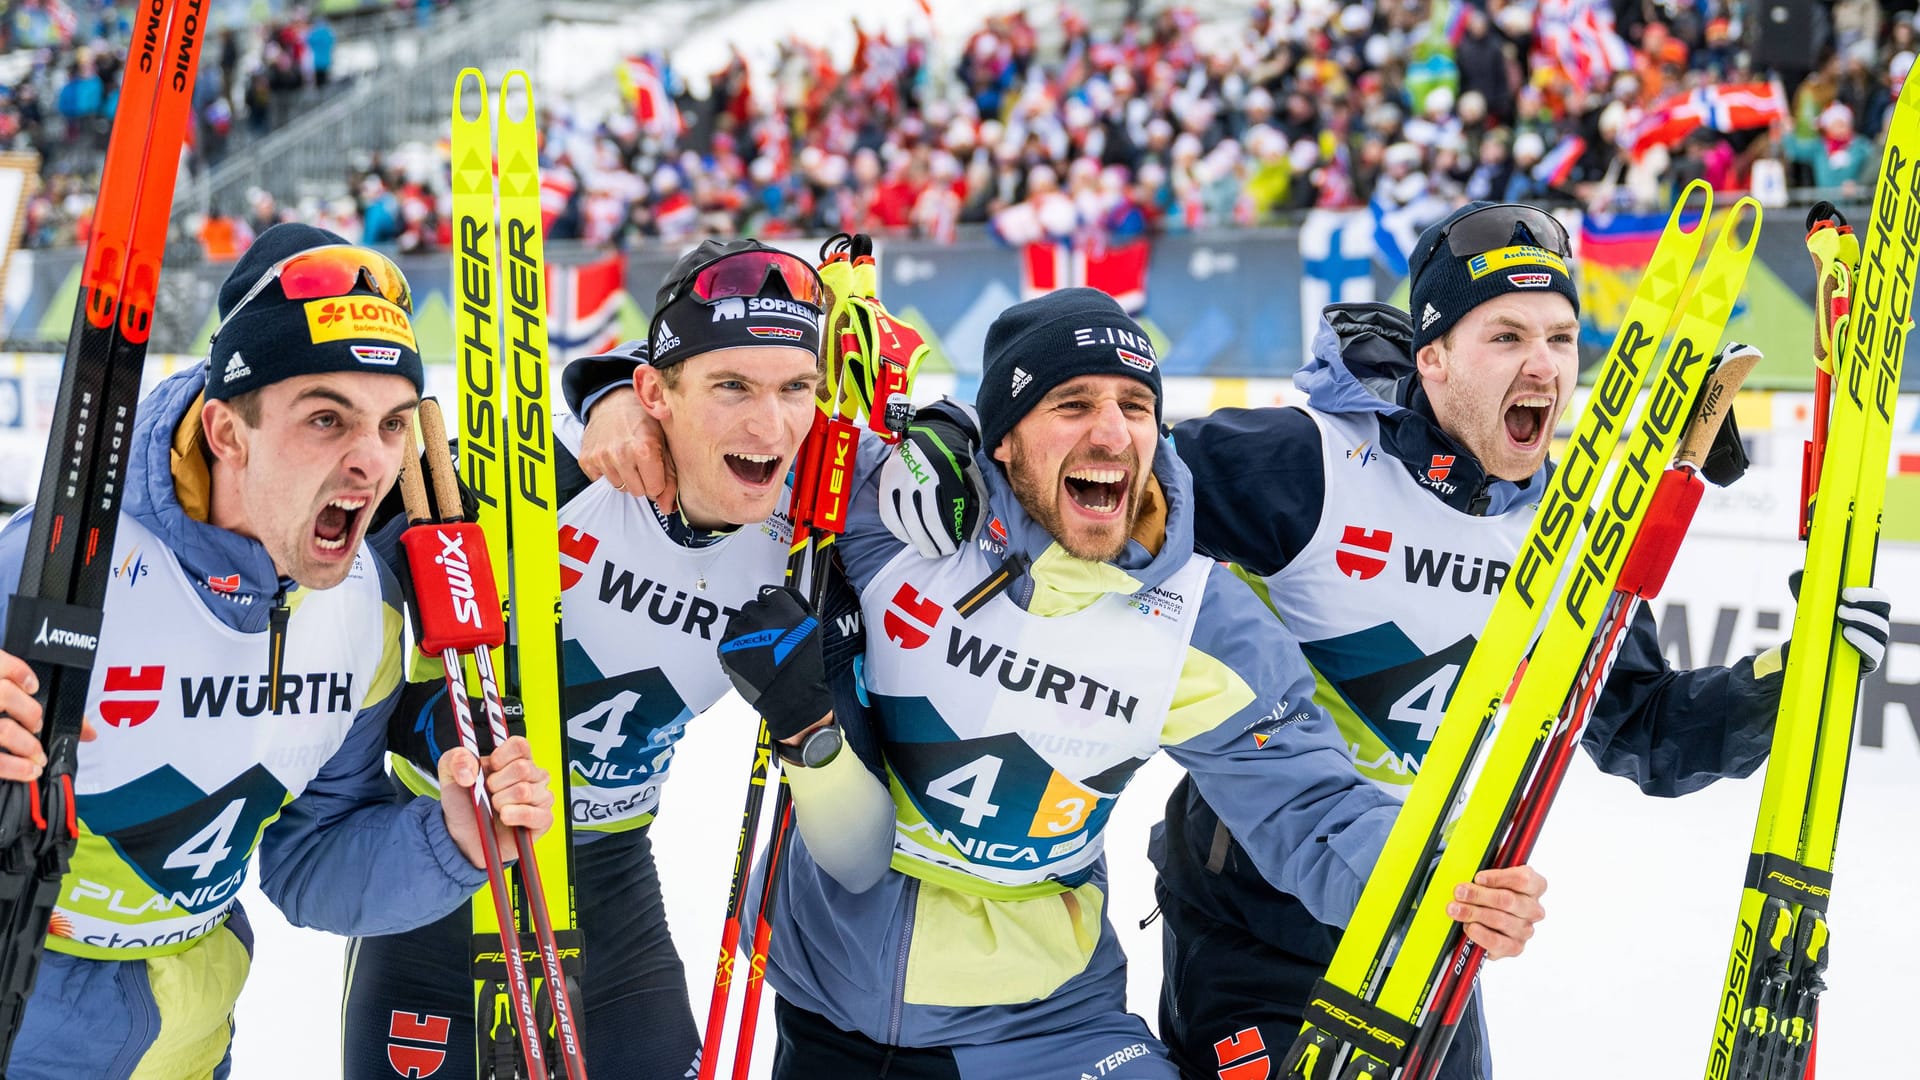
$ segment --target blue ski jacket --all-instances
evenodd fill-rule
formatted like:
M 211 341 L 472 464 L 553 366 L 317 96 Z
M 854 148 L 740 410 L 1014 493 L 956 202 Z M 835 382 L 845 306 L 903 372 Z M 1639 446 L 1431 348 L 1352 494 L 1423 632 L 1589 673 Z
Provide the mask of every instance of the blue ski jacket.
M 384 767 L 388 715 L 396 699 L 402 663 L 398 591 L 391 576 L 367 548 L 343 585 L 316 593 L 279 576 L 260 542 L 206 523 L 211 478 L 198 423 L 205 369 L 195 367 L 160 382 L 139 407 L 100 646 L 87 712 L 102 737 L 82 747 L 77 788 L 81 842 L 62 891 L 45 959 L 6 1073 L 16 1078 L 226 1075 L 233 1003 L 251 963 L 251 935 L 235 894 L 257 852 L 262 890 L 294 924 L 346 935 L 392 933 L 435 921 L 465 901 L 486 879 L 457 849 L 433 800 L 394 804 Z M 314 690 L 293 695 L 277 715 L 264 705 L 270 610 L 282 592 L 290 609 L 286 667 Z M 21 571 L 31 509 L 0 531 L 0 580 L 13 581 Z M 181 737 L 156 740 L 151 735 L 171 729 Z M 0 591 L 0 619 L 12 591 Z

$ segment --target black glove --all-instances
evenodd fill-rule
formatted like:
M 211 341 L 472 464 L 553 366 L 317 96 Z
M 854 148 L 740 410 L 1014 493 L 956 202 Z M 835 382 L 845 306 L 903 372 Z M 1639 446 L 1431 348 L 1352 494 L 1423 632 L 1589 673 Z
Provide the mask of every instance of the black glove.
M 832 711 L 832 698 L 826 684 L 820 624 L 805 599 L 792 587 L 765 586 L 759 596 L 729 618 L 717 649 L 720 664 L 744 699 L 764 717 L 775 741 L 785 741 L 812 727 Z
M 912 545 L 924 558 L 937 558 L 952 554 L 972 539 L 979 525 L 986 492 L 974 456 L 979 443 L 978 432 L 942 408 L 932 407 L 920 411 L 899 446 L 887 456 L 880 473 L 879 507 L 883 524 L 895 537 Z

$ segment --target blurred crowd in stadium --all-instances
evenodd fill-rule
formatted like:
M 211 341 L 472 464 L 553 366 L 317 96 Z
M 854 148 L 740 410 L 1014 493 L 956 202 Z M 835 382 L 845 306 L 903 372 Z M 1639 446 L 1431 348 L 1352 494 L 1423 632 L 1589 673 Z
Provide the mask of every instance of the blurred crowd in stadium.
M 977 223 L 1010 244 L 1093 231 L 1114 237 L 1280 221 L 1305 209 L 1373 206 L 1422 225 L 1466 198 L 1652 205 L 1695 176 L 1728 190 L 1765 182 L 1859 194 L 1870 187 L 1886 116 L 1915 56 L 1914 12 L 1870 0 L 1821 3 L 1825 43 L 1801 70 L 1760 70 L 1742 41 L 1732 0 L 1273 0 L 1204 20 L 1185 7 L 1134 2 L 1124 25 L 1093 25 L 1071 5 L 1040 26 L 1019 14 L 988 17 L 963 43 L 861 32 L 849 62 L 798 39 L 758 65 L 737 53 L 722 70 L 691 79 L 666 56 L 632 57 L 616 72 L 625 104 L 609 116 L 561 105 L 544 118 L 549 235 L 607 245 L 686 244 L 704 235 L 862 231 L 948 238 Z M 0 103 L 0 144 L 40 149 L 49 159 L 49 184 L 36 200 L 29 244 L 72 243 L 87 200 L 84 174 L 53 169 L 63 138 L 102 139 L 111 105 L 112 44 L 125 40 L 125 10 L 93 0 L 28 0 L 7 5 L 6 44 L 40 56 Z M 195 152 L 216 160 L 232 127 L 271 128 L 307 85 L 324 82 L 331 29 L 300 17 L 258 30 L 258 43 L 220 38 Z M 446 162 L 431 153 L 373 155 L 351 177 L 352 198 L 304 208 L 300 216 L 408 251 L 445 244 Z M 262 192 L 206 223 L 208 255 L 225 258 L 288 210 Z

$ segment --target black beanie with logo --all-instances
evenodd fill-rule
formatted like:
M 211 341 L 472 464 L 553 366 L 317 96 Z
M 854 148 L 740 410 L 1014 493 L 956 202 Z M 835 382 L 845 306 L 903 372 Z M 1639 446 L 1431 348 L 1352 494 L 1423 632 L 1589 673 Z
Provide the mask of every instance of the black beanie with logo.
M 1155 393 L 1155 422 L 1161 418 L 1162 378 L 1155 352 L 1146 332 L 1108 295 L 1092 288 L 1076 287 L 1055 291 L 1008 308 L 991 324 L 986 337 L 982 375 L 976 398 L 983 449 L 990 451 L 1054 387 L 1083 375 L 1122 375 L 1144 383 Z
M 306 300 L 289 300 L 275 280 L 251 299 L 241 302 L 266 273 L 289 256 L 323 246 L 355 246 L 338 234 L 305 224 L 282 222 L 263 232 L 236 263 L 218 293 L 218 311 L 223 322 L 211 342 L 205 396 L 222 401 L 295 376 L 332 372 L 357 372 L 400 375 L 424 390 L 424 371 L 409 312 L 367 287 L 363 278 L 347 296 Z
M 670 269 L 656 293 L 655 314 L 649 333 L 650 365 L 662 369 L 703 354 L 724 349 L 773 346 L 796 348 L 819 356 L 824 309 L 789 297 L 778 274 L 770 274 L 760 296 L 727 298 L 705 303 L 689 293 L 697 271 L 722 258 L 746 252 L 778 250 L 755 239 L 744 238 L 729 240 L 706 240 L 681 256 Z
M 1481 304 L 1507 294 L 1529 291 L 1556 292 L 1566 297 L 1578 315 L 1580 299 L 1565 258 L 1541 246 L 1524 225 L 1516 225 L 1508 246 L 1465 257 L 1455 255 L 1446 242 L 1449 226 L 1469 214 L 1496 204 L 1484 201 L 1467 204 L 1423 231 L 1409 260 L 1410 308 L 1414 326 L 1413 353 L 1445 335 L 1461 318 Z

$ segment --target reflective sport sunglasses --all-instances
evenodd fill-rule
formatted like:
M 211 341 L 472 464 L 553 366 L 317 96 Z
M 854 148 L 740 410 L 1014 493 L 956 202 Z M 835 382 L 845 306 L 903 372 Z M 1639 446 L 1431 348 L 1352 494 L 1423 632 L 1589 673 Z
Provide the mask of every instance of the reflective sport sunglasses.
M 778 274 L 791 300 L 823 309 L 826 305 L 825 288 L 815 268 L 803 258 L 781 251 L 751 250 L 722 255 L 697 269 L 690 278 L 672 292 L 663 308 L 687 295 L 708 304 L 724 299 L 763 297 L 770 276 Z
M 1489 206 L 1470 212 L 1451 224 L 1444 235 L 1450 251 L 1457 257 L 1466 258 L 1511 246 L 1515 225 L 1524 225 L 1533 238 L 1535 245 L 1566 258 L 1572 257 L 1570 238 L 1564 226 L 1550 214 L 1534 207 L 1509 203 Z
M 376 252 L 352 245 L 327 245 L 306 250 L 287 257 L 269 268 L 222 320 L 213 336 L 237 315 L 273 281 L 278 280 L 287 299 L 296 301 L 345 297 L 362 284 L 412 315 L 410 289 L 404 276 L 392 261 Z

